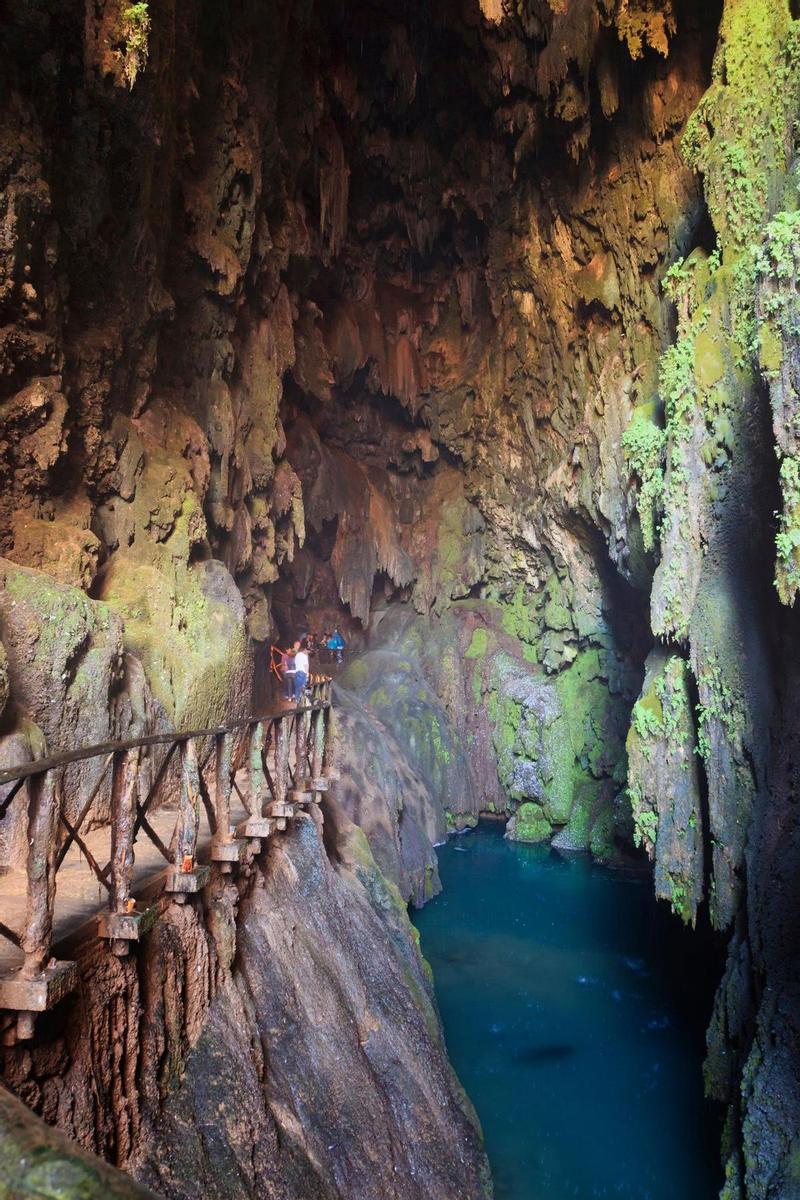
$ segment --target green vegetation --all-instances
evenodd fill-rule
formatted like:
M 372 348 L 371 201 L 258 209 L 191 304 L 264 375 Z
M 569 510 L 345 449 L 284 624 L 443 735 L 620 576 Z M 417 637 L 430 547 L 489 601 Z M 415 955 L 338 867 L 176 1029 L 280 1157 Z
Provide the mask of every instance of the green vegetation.
M 692 781 L 686 774 L 690 769 L 695 738 L 693 715 L 689 697 L 689 665 L 683 657 L 656 652 L 649 665 L 642 694 L 634 706 L 627 742 L 629 761 L 628 793 L 634 824 L 634 841 L 654 858 L 662 814 L 667 814 L 668 824 L 675 829 L 677 819 L 674 807 L 677 793 L 690 793 Z M 676 912 L 693 920 L 694 912 L 686 883 L 673 872 L 674 877 L 667 890 Z M 689 816 L 689 828 L 696 828 L 696 818 L 693 826 Z M 667 780 L 671 780 L 673 795 L 670 790 Z
M 652 405 L 642 406 L 635 409 L 628 427 L 623 436 L 622 446 L 629 470 L 637 475 L 640 483 L 637 505 L 645 550 L 651 552 L 656 548 L 663 497 L 664 478 L 663 466 L 666 437 L 664 430 L 652 419 Z
M 524 584 L 520 583 L 511 601 L 502 602 L 501 626 L 504 633 L 517 639 L 522 645 L 523 656 L 527 661 L 536 662 L 537 658 L 536 648 L 541 631 L 539 623 L 536 619 L 535 611 L 525 598 Z
M 701 693 L 707 699 L 697 705 L 697 751 L 706 762 L 710 761 L 712 747 L 711 736 L 711 726 L 713 721 L 718 720 L 731 743 L 736 736 L 738 723 L 735 712 L 734 692 L 726 679 L 716 654 L 712 652 L 700 673 L 698 683 Z
M 120 57 L 123 77 L 130 88 L 134 86 L 136 79 L 146 64 L 149 52 L 149 39 L 151 28 L 151 21 L 148 3 L 141 0 L 123 8 L 121 15 L 121 33 L 122 49 L 118 52 Z
M 781 601 L 789 605 L 793 604 L 800 587 L 800 459 L 792 456 L 784 458 L 780 470 L 780 481 L 784 504 L 783 511 L 777 515 L 779 526 L 776 536 L 777 561 L 775 582 Z

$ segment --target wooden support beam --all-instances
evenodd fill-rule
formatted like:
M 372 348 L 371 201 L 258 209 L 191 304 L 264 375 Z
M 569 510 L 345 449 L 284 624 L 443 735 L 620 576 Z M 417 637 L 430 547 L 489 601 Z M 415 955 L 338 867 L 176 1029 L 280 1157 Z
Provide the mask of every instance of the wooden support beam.
M 197 864 L 191 868 L 183 869 L 173 869 L 168 872 L 165 891 L 173 895 L 176 900 L 182 900 L 185 896 L 199 892 L 207 885 L 210 879 L 210 866 Z
M 236 826 L 236 838 L 266 840 L 275 832 L 278 827 L 275 820 L 269 817 L 251 817 Z
M 158 920 L 158 907 L 153 905 L 140 909 L 133 909 L 120 913 L 105 911 L 98 914 L 98 936 L 105 939 L 127 943 L 140 941 Z
M 285 801 L 272 802 L 268 807 L 268 812 L 270 817 L 280 820 L 291 819 L 295 814 L 295 808 L 293 803 Z

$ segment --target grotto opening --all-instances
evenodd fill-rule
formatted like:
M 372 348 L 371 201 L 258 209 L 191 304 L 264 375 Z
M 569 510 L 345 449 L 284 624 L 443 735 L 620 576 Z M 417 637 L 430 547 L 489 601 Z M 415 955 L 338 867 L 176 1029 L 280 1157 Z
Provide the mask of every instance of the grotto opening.
M 564 871 L 642 871 L 674 935 L 684 925 L 685 970 L 715 975 L 703 1070 L 704 1092 L 722 1115 L 718 1149 L 723 1200 L 796 1200 L 800 1193 L 800 838 L 798 806 L 800 514 L 798 117 L 800 113 L 800 14 L 791 0 L 404 0 L 32 0 L 5 7 L 0 32 L 0 780 L 0 1195 L 227 1197 L 479 1200 L 493 1187 L 477 1116 L 449 1061 L 430 975 L 408 915 L 440 892 L 437 846 L 486 817 L 504 823 L 508 857 L 559 854 Z M 269 647 L 338 624 L 348 645 L 330 708 L 272 718 Z M 144 842 L 172 866 L 144 877 Z M 544 1135 L 532 1120 L 518 1130 L 531 1147 Z

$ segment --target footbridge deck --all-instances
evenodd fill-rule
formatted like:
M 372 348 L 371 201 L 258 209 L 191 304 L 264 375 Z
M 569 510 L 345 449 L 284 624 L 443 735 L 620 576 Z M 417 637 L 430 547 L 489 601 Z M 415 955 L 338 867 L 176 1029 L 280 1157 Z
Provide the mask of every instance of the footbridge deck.
M 166 893 L 182 903 L 209 883 L 212 865 L 225 874 L 234 871 L 248 852 L 287 827 L 298 811 L 320 800 L 328 785 L 332 680 L 327 676 L 312 677 L 308 698 L 300 705 L 249 717 L 210 729 L 160 733 L 68 751 L 0 771 L 0 836 L 13 804 L 24 805 L 27 816 L 27 852 L 0 873 L 0 1035 L 7 1043 L 32 1037 L 35 1014 L 51 1008 L 79 982 L 76 963 L 54 959 L 53 948 L 85 927 L 107 939 L 114 954 L 126 955 L 158 918 L 157 901 Z M 66 775 L 70 765 L 92 759 L 102 762 L 85 796 L 68 795 Z M 102 788 L 109 790 L 109 821 L 98 824 L 94 807 Z

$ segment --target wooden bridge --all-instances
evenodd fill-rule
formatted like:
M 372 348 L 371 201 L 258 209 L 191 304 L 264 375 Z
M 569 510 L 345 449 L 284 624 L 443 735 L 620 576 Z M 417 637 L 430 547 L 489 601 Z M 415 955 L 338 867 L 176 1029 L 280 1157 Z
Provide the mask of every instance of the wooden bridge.
M 53 945 L 91 920 L 116 955 L 126 955 L 153 924 L 159 911 L 152 899 L 165 892 L 181 902 L 207 885 L 213 863 L 224 873 L 232 872 L 248 851 L 285 828 L 299 809 L 319 801 L 327 788 L 332 681 L 328 676 L 312 677 L 309 697 L 303 704 L 210 729 L 156 734 L 69 751 L 0 771 L 0 824 L 21 790 L 27 795 L 27 857 L 0 876 L 0 1031 L 6 1044 L 32 1037 L 35 1014 L 51 1008 L 78 984 L 77 964 L 52 958 Z M 101 767 L 75 816 L 75 796 L 67 814 L 64 778 L 68 765 L 100 758 Z M 110 824 L 87 831 L 98 794 L 110 784 Z

